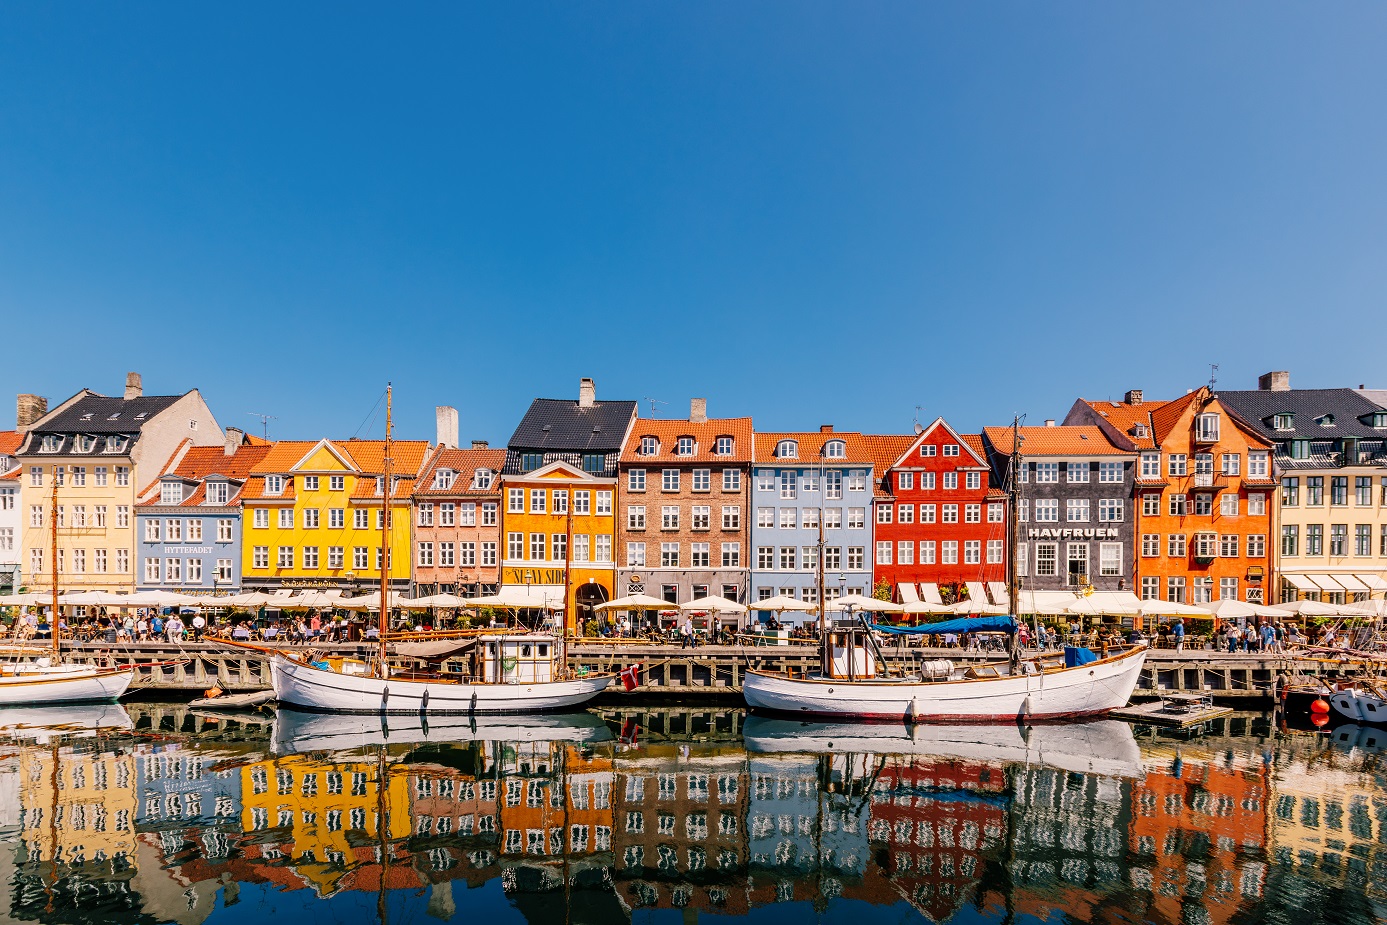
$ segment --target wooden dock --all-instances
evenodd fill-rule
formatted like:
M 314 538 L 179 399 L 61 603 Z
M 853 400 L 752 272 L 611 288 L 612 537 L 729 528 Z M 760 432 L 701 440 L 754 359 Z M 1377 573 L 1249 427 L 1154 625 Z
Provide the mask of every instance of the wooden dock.
M 1173 695 L 1135 705 L 1110 713 L 1111 718 L 1139 724 L 1173 728 L 1188 728 L 1235 713 L 1232 708 L 1214 704 L 1209 696 Z

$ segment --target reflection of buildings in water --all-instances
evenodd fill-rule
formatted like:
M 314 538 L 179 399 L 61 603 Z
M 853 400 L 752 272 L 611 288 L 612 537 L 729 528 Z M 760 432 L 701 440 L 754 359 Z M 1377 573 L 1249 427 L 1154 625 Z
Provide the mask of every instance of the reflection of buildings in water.
M 1229 922 L 1244 904 L 1262 900 L 1266 874 L 1268 772 L 1261 759 L 1232 760 L 1231 753 L 1197 746 L 1185 749 L 1159 768 L 1150 764 L 1144 780 L 1133 785 L 1129 846 L 1131 854 L 1130 882 L 1148 902 L 1147 917 L 1179 922 L 1189 901 L 1201 905 L 1206 922 Z
M 1369 895 L 1381 899 L 1387 892 L 1387 854 L 1382 845 L 1387 842 L 1387 799 L 1380 776 L 1315 759 L 1312 767 L 1305 758 L 1281 761 L 1274 781 L 1271 801 L 1272 859 L 1279 869 L 1318 870 L 1360 883 Z M 1344 757 L 1331 754 L 1327 757 L 1341 761 Z

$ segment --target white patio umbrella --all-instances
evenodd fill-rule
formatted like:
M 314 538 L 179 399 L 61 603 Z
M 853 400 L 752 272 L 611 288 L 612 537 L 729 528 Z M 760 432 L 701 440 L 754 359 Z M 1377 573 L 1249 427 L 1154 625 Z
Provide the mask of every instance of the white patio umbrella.
M 846 609 L 850 607 L 859 610 L 871 612 L 900 613 L 906 612 L 904 605 L 872 598 L 857 594 L 842 596 L 828 603 L 830 609 Z
M 1226 620 L 1255 618 L 1262 617 L 1280 618 L 1286 616 L 1285 612 L 1271 607 L 1237 600 L 1229 597 L 1215 602 L 1207 607 L 1208 611 L 1218 618 Z
M 1010 612 L 1008 608 L 1002 605 L 994 604 L 983 601 L 975 601 L 970 599 L 957 602 L 948 606 L 944 612 L 959 615 L 971 615 L 994 616 L 1006 615 Z
M 777 595 L 772 597 L 753 602 L 750 606 L 751 610 L 778 612 L 790 611 L 811 613 L 818 612 L 816 604 L 794 598 L 787 595 Z
M 130 595 L 122 596 L 121 606 L 134 607 L 163 607 L 204 606 L 204 599 L 166 590 L 150 590 Z
M 1380 618 L 1387 617 L 1387 600 L 1381 599 L 1376 599 L 1343 605 L 1342 610 L 1347 615 L 1350 611 L 1354 615 L 1372 616 Z
M 440 593 L 430 596 L 414 599 L 413 606 L 427 607 L 431 609 L 456 609 L 466 606 L 464 598 L 450 593 Z
M 1311 600 L 1300 600 L 1282 604 L 1272 605 L 1271 609 L 1278 611 L 1283 615 L 1295 615 L 1303 617 L 1328 616 L 1337 616 L 1342 615 L 1345 605 L 1328 604 Z
M 560 609 L 563 605 L 562 594 L 522 585 L 502 586 L 498 594 L 464 599 L 465 606 L 474 607 L 527 608 L 540 608 L 554 610 Z
M 601 612 L 643 610 L 659 610 L 668 609 L 673 605 L 669 602 L 646 595 L 639 594 L 619 598 L 597 605 L 594 609 Z
M 46 595 L 32 592 L 25 592 L 6 595 L 0 595 L 0 606 L 27 606 L 42 605 L 46 603 L 51 604 L 52 600 L 51 594 Z
M 707 611 L 711 612 L 744 614 L 749 610 L 747 606 L 720 596 L 712 595 L 693 599 L 679 605 L 680 611 Z
M 953 604 L 944 604 L 940 602 L 935 602 L 921 600 L 903 604 L 903 613 L 915 615 L 928 614 L 945 614 L 954 613 Z

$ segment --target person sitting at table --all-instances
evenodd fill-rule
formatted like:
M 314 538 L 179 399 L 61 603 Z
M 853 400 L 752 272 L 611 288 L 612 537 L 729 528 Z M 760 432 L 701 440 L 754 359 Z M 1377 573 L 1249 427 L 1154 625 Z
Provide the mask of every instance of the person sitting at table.
M 237 624 L 232 631 L 232 640 L 248 642 L 251 638 L 247 627 L 243 624 Z

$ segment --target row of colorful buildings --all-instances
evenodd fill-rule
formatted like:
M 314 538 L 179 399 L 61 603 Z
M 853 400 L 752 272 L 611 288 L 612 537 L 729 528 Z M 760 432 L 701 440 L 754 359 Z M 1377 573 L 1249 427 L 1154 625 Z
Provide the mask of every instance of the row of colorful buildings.
M 57 566 L 63 590 L 226 592 L 307 588 L 360 594 L 380 585 L 383 519 L 389 515 L 390 584 L 401 593 L 480 595 L 519 585 L 566 602 L 570 623 L 585 619 L 601 601 L 639 592 L 673 602 L 714 594 L 748 604 L 779 594 L 815 602 L 823 570 L 826 595 L 887 592 L 898 601 L 1000 594 L 1012 558 L 1026 590 L 1129 591 L 1142 597 L 1202 604 L 1223 598 L 1269 603 L 1307 596 L 1339 603 L 1387 591 L 1387 392 L 1360 388 L 1292 390 L 1286 372 L 1264 375 L 1255 391 L 1216 391 L 1206 386 L 1169 400 L 1148 400 L 1136 389 L 1119 401 L 1076 400 L 1062 421 L 961 433 L 941 417 L 904 434 L 867 434 L 824 426 L 808 432 L 758 432 L 749 417 L 711 418 L 703 399 L 692 400 L 687 418 L 642 418 L 634 400 L 598 400 L 592 379 L 581 380 L 578 399 L 535 399 L 504 448 L 459 442 L 457 411 L 439 406 L 435 441 L 394 441 L 387 511 L 384 443 L 378 440 L 265 441 L 219 424 L 199 393 L 147 397 L 133 372 L 121 397 L 82 391 L 53 408 L 36 395 L 19 395 L 16 431 L 0 434 L 0 590 L 49 582 L 53 516 L 57 518 Z M 1016 437 L 1018 542 L 1012 547 L 1010 478 Z

